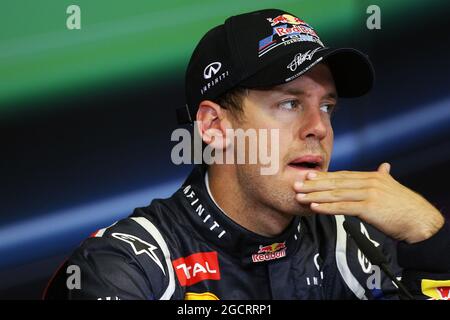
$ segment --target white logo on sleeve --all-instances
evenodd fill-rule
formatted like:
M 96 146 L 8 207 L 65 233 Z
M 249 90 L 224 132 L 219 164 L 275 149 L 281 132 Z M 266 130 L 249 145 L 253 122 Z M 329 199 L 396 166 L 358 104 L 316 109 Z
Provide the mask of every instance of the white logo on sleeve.
M 130 244 L 133 250 L 136 255 L 147 254 L 158 266 L 162 271 L 165 276 L 164 269 L 160 261 L 154 251 L 158 249 L 157 247 L 149 243 L 144 241 L 137 237 L 132 235 L 121 233 L 114 233 L 111 235 L 115 238 Z
M 204 79 L 210 79 L 212 76 L 217 74 L 222 66 L 220 62 L 213 62 L 206 66 L 204 70 Z
M 358 249 L 358 259 L 363 271 L 368 274 L 372 272 L 372 265 L 370 262 L 361 251 L 362 250 Z M 371 239 L 367 230 L 363 223 L 360 223 L 360 225 L 361 233 L 365 235 L 374 245 L 376 247 L 377 247 L 381 244 Z
M 316 253 L 313 258 L 314 264 L 316 268 L 320 275 L 320 279 L 319 281 L 319 277 L 314 276 L 310 278 L 309 276 L 307 277 L 306 278 L 307 284 L 308 286 L 315 285 L 321 285 L 322 281 L 323 281 L 324 277 L 322 269 L 321 264 L 319 261 L 319 259 L 321 260 L 319 253 Z

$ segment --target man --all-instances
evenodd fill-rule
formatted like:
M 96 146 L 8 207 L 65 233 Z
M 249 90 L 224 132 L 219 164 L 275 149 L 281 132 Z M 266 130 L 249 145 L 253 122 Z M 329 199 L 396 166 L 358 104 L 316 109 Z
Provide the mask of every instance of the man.
M 384 162 L 375 172 L 328 171 L 334 136 L 330 118 L 339 97 L 357 97 L 369 92 L 373 81 L 373 71 L 367 56 L 354 49 L 332 49 L 325 47 L 313 28 L 304 21 L 284 11 L 269 9 L 235 16 L 209 31 L 200 41 L 191 58 L 186 75 L 186 91 L 187 107 L 178 113 L 180 122 L 197 120 L 195 129 L 215 155 L 225 151 L 239 157 L 239 149 L 230 133 L 237 130 L 269 130 L 277 133 L 279 138 L 261 145 L 271 151 L 276 150 L 277 170 L 263 175 L 261 158 L 255 163 L 214 163 L 197 166 L 180 189 L 170 199 L 154 200 L 149 207 L 136 209 L 132 216 L 97 232 L 77 249 L 55 276 L 45 294 L 45 298 L 90 299 L 354 299 L 399 298 L 398 288 L 366 258 L 352 238 L 348 238 L 343 227 L 344 221 L 352 222 L 387 258 L 390 269 L 416 298 L 444 298 L 450 284 L 450 228 L 439 211 L 419 195 L 398 183 L 389 173 L 390 165 Z M 80 267 L 80 286 L 67 286 L 70 266 Z M 248 148 L 243 151 L 248 158 L 252 151 Z

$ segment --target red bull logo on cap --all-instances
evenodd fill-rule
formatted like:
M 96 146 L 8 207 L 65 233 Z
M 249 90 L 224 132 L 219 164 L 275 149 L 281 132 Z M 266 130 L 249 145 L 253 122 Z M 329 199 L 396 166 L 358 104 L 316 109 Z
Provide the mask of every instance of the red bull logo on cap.
M 270 245 L 264 246 L 260 245 L 257 253 L 252 255 L 252 261 L 255 262 L 259 262 L 277 259 L 282 258 L 286 256 L 286 242 L 281 242 L 283 243 L 274 243 Z
M 316 33 L 313 29 L 309 27 L 299 26 L 295 26 L 291 28 L 287 27 L 276 27 L 275 29 L 276 33 L 280 36 L 284 36 L 292 34 L 308 34 L 317 37 L 319 36 Z
M 271 23 L 273 33 L 258 41 L 258 57 L 261 57 L 270 51 L 280 46 L 286 46 L 294 43 L 303 42 L 313 42 L 318 44 L 323 47 L 324 46 L 318 35 L 310 25 L 303 20 L 288 14 L 284 14 L 273 18 L 266 18 L 267 21 Z
M 288 23 L 293 25 L 304 24 L 308 24 L 304 21 L 294 16 L 287 14 L 282 14 L 284 15 L 280 15 L 274 18 L 267 18 L 267 19 L 271 24 L 271 26 L 274 26 L 278 24 L 279 23 Z

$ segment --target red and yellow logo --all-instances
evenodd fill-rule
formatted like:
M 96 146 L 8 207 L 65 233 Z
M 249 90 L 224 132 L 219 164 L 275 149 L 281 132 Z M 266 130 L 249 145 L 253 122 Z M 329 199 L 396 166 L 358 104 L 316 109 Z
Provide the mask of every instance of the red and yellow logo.
M 286 248 L 285 242 L 281 243 L 274 243 L 270 245 L 266 246 L 260 246 L 259 249 L 258 254 L 265 253 L 270 253 L 278 251 L 282 249 Z
M 421 283 L 421 289 L 423 294 L 431 298 L 430 300 L 450 300 L 450 280 L 435 280 L 423 279 Z
M 277 259 L 281 258 L 286 256 L 286 242 L 281 242 L 283 243 L 274 243 L 270 245 L 264 246 L 259 246 L 259 249 L 257 253 L 252 255 L 252 261 L 255 262 L 259 262 Z
M 274 18 L 270 18 L 266 19 L 271 23 L 271 26 L 274 26 L 278 24 L 279 23 L 287 23 L 292 25 L 305 24 L 306 24 L 306 22 L 294 16 L 287 14 L 282 14 L 284 15 L 280 15 Z

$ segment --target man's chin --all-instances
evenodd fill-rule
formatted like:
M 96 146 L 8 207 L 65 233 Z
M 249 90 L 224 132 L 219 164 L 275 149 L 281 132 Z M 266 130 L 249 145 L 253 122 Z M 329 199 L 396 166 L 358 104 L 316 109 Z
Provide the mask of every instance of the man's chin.
M 295 209 L 291 210 L 289 210 L 289 214 L 297 216 L 302 216 L 307 217 L 312 216 L 316 214 L 312 209 L 310 209 L 309 205 L 304 205 L 298 204 Z
M 316 213 L 312 211 L 308 211 L 310 212 L 306 212 L 298 213 L 297 216 L 306 217 L 310 217 L 315 215 Z
M 300 212 L 298 212 L 294 215 L 305 217 L 309 217 L 317 214 L 315 213 L 317 212 L 315 212 L 310 209 L 308 210 L 304 210 Z

